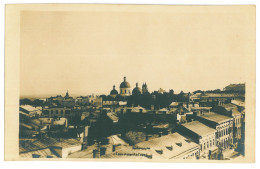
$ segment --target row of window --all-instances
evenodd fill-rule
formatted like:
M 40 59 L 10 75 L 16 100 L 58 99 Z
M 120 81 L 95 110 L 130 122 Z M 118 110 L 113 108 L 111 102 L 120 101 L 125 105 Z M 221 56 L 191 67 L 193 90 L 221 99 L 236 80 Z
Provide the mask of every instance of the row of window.
M 188 159 L 190 157 L 196 156 L 195 157 L 199 156 L 199 152 L 197 151 L 196 153 L 192 153 L 192 154 L 182 158 L 184 159 Z
M 204 142 L 203 146 L 201 143 L 200 147 L 201 145 L 200 149 L 203 150 L 207 149 L 215 145 L 215 139 L 211 140 L 206 142 Z
M 127 89 L 121 89 L 121 93 L 123 93 L 128 94 L 126 93 L 131 94 L 129 89 L 127 93 Z
M 229 134 L 229 129 L 227 128 L 225 129 L 223 129 L 219 131 L 218 130 L 217 137 L 218 138 Z
M 44 110 L 43 113 L 47 115 L 49 114 L 53 115 L 54 114 L 59 114 L 63 115 L 64 114 L 64 110 Z M 65 110 L 65 114 L 67 115 L 70 114 L 71 111 L 69 110 Z

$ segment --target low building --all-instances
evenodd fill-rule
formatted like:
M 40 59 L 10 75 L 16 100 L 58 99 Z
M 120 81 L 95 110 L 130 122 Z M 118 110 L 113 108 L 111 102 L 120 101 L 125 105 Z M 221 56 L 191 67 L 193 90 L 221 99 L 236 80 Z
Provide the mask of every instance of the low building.
M 26 116 L 32 117 L 39 116 L 42 114 L 42 107 L 36 107 L 29 105 L 22 105 L 19 107 L 19 111 Z
M 38 119 L 42 121 L 42 125 L 46 125 L 48 129 L 48 125 L 50 129 L 51 126 L 61 126 L 68 127 L 68 122 L 67 118 L 40 118 Z

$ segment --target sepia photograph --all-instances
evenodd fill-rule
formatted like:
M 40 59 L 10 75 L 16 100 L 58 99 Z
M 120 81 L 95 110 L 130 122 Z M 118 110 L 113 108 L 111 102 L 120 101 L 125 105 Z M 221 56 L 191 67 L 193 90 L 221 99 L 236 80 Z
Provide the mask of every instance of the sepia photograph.
M 6 6 L 5 77 L 5 159 L 10 160 L 37 160 L 124 161 L 167 162 L 225 162 L 229 163 L 244 162 L 254 162 L 255 152 L 255 23 L 255 5 L 195 5 L 191 6 L 161 5 L 75 4 L 14 4 Z

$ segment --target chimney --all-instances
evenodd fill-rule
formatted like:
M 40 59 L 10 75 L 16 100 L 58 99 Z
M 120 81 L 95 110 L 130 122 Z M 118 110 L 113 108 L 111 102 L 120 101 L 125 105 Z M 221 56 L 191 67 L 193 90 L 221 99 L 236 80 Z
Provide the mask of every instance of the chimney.
M 112 145 L 112 152 L 115 152 L 116 148 L 116 145 Z
M 151 136 L 152 135 L 146 135 L 145 141 L 148 141 Z

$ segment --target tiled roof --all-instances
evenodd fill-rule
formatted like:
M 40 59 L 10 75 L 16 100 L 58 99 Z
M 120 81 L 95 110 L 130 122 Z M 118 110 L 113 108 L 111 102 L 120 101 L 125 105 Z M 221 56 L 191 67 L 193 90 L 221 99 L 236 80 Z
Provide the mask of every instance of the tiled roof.
M 52 146 L 55 146 L 64 148 L 73 146 L 78 145 L 82 144 L 81 143 L 78 139 L 63 139 L 59 141 L 60 140 L 53 138 L 50 137 L 46 138 L 40 139 L 29 141 L 27 142 L 25 147 L 22 143 L 22 141 L 20 141 L 19 147 L 20 153 L 32 151 L 36 151 L 36 150 L 48 148 Z
M 34 151 L 27 152 L 25 153 L 21 153 L 20 156 L 22 158 L 32 158 L 34 154 L 39 155 L 40 155 L 40 158 L 46 158 L 48 156 L 52 156 L 53 158 L 57 158 L 57 156 L 53 154 L 49 148 L 45 148 L 47 149 L 43 149 Z

